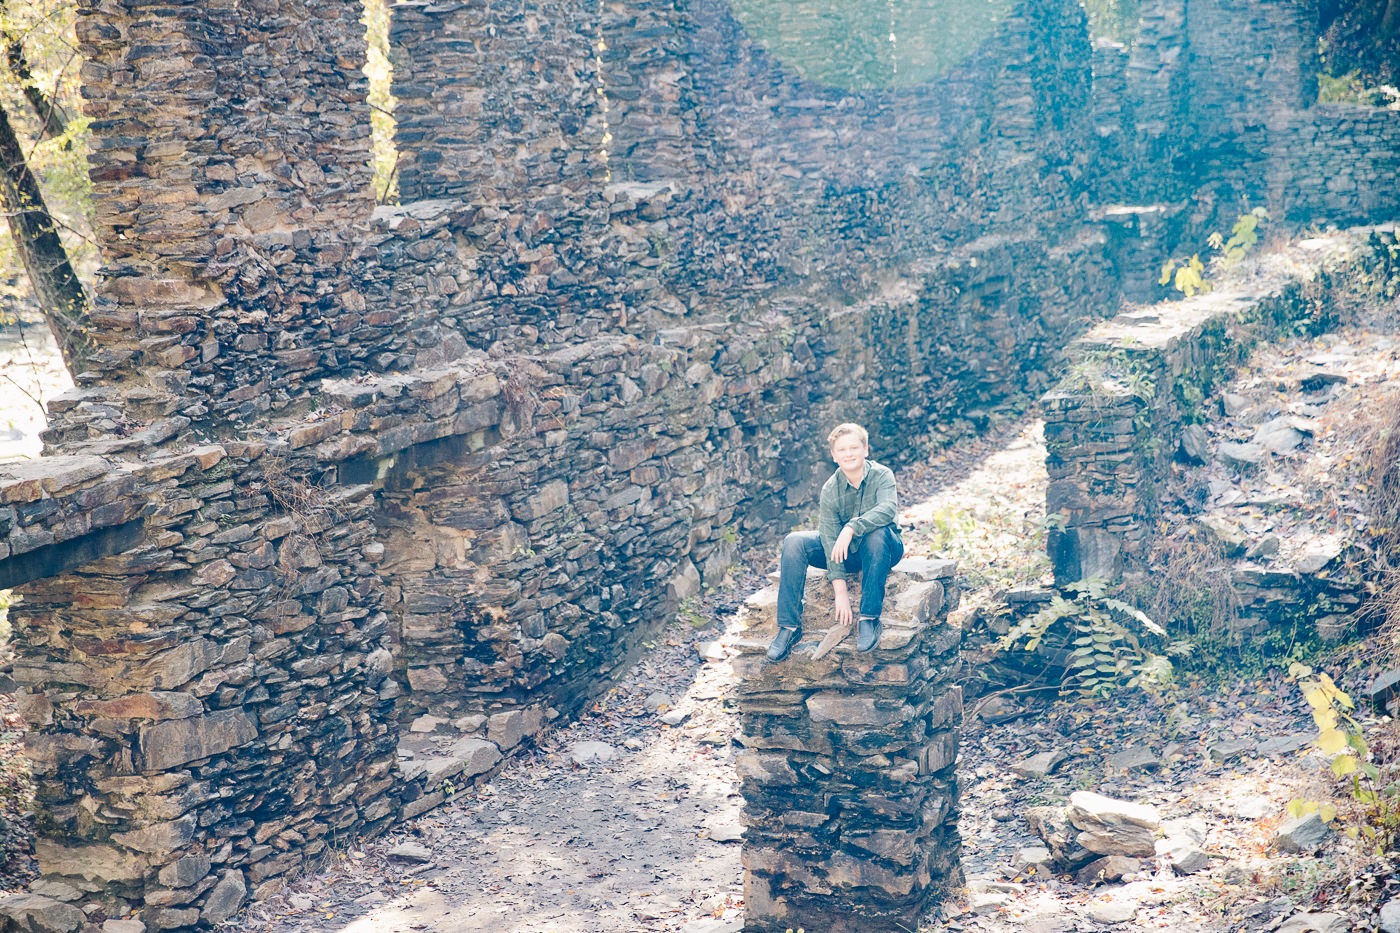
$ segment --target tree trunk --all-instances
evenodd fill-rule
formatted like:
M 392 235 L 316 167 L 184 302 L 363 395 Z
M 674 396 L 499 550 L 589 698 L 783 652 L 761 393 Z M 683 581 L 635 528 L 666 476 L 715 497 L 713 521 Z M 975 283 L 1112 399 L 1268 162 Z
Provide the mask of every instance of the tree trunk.
M 27 272 L 35 295 L 58 345 L 70 373 L 76 376 L 94 349 L 88 326 L 88 302 L 86 293 L 74 271 L 47 208 L 36 180 L 27 165 L 22 147 L 4 108 L 0 105 L 0 205 L 4 210 L 14 242 Z
M 4 37 L 6 59 L 12 72 L 19 81 L 24 95 L 40 123 L 40 138 L 47 139 L 57 138 L 67 131 L 68 125 L 67 116 L 54 100 L 45 95 L 34 80 L 29 64 L 19 40 L 8 32 Z M 0 11 L 5 5 L 0 1 Z

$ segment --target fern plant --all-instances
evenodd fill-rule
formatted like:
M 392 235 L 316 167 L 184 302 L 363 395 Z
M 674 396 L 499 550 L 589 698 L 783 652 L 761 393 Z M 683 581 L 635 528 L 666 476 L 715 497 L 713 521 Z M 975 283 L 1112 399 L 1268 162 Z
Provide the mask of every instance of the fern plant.
M 1099 697 L 1121 687 L 1137 688 L 1158 694 L 1174 684 L 1174 666 L 1168 655 L 1184 653 L 1190 647 L 1184 643 L 1171 645 L 1161 654 L 1148 646 L 1167 637 L 1166 630 L 1140 610 L 1118 598 L 1108 595 L 1103 580 L 1088 580 L 1069 585 L 1066 589 L 1076 595 L 1071 599 L 1057 593 L 1046 607 L 1016 624 L 998 643 L 998 649 L 1005 652 L 1020 646 L 1023 651 L 1035 652 L 1059 623 L 1068 653 L 1062 692 Z

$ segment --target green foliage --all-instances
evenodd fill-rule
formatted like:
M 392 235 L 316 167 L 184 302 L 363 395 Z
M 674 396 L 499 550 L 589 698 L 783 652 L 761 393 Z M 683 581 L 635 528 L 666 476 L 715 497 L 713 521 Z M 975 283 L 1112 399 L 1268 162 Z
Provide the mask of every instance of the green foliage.
M 1189 651 L 1186 645 L 1170 645 L 1163 654 L 1151 651 L 1149 645 L 1166 637 L 1166 631 L 1139 609 L 1107 593 L 1104 582 L 1091 579 L 1066 587 L 1077 594 L 1072 600 L 1056 594 L 1047 607 L 1016 624 L 998 643 L 999 650 L 1008 651 L 1019 646 L 1028 653 L 1036 651 L 1057 626 L 1069 651 L 1062 692 L 1091 696 L 1103 696 L 1121 687 L 1142 689 L 1152 693 L 1162 693 L 1174 684 L 1174 667 L 1167 654 Z
M 931 516 L 931 527 L 934 537 L 934 550 L 940 552 L 948 549 L 958 539 L 973 532 L 978 524 L 969 510 L 957 505 L 949 504 L 936 509 Z
M 88 172 L 90 121 L 81 114 L 81 61 L 74 32 L 76 0 L 29 0 L 0 4 L 0 35 L 16 39 L 31 72 L 26 82 L 0 53 L 0 102 L 24 144 L 27 164 L 38 180 L 46 202 L 76 272 L 85 279 L 95 272 L 98 256 L 93 235 L 94 222 L 91 184 Z M 38 92 L 64 119 L 51 122 L 50 127 L 62 126 L 61 132 L 46 134 L 25 92 Z M 0 224 L 0 268 L 17 269 L 20 264 L 9 237 L 8 224 Z
M 692 628 L 699 629 L 707 627 L 712 621 L 705 611 L 699 599 L 693 596 L 688 596 L 681 600 L 677 610 L 677 617 Z
M 1080 359 L 1066 369 L 1061 384 L 1062 389 L 1087 395 L 1091 404 L 1115 403 L 1124 395 L 1131 395 L 1145 402 L 1152 402 L 1156 393 L 1156 383 L 1151 373 L 1144 370 L 1131 354 L 1121 348 L 1085 350 Z
M 973 587 L 1009 587 L 1041 578 L 1049 569 L 1045 546 L 1044 525 L 1040 520 L 1031 521 L 1023 510 L 1008 500 L 996 499 L 975 511 L 958 501 L 944 502 L 932 510 L 922 531 L 928 537 L 919 544 L 931 553 L 957 560 L 965 580 Z
M 1208 241 L 1210 246 L 1220 252 L 1220 260 L 1225 268 L 1238 264 L 1259 242 L 1259 224 L 1269 217 L 1267 210 L 1261 207 L 1257 207 L 1239 216 L 1231 230 L 1231 236 L 1227 239 L 1217 232 L 1212 234 Z
M 1211 261 L 1212 265 L 1222 270 L 1236 266 L 1256 246 L 1260 238 L 1260 224 L 1269 219 L 1268 211 L 1260 206 L 1238 216 L 1228 239 L 1219 232 L 1212 232 L 1208 238 L 1208 244 L 1217 254 Z M 1158 285 L 1171 285 L 1188 298 L 1212 290 L 1213 284 L 1207 273 L 1207 266 L 1197 253 L 1187 259 L 1170 259 L 1162 266 Z
M 1358 806 L 1357 815 L 1345 832 L 1353 838 L 1361 838 L 1374 847 L 1375 855 L 1382 856 L 1400 832 L 1400 782 L 1393 766 L 1385 769 L 1376 763 L 1359 722 L 1354 716 L 1355 702 L 1326 672 L 1315 672 L 1311 667 L 1295 662 L 1289 668 L 1289 676 L 1296 680 L 1311 710 L 1318 733 L 1313 743 L 1330 761 L 1330 768 L 1335 777 L 1348 782 L 1351 796 Z M 1336 810 L 1313 801 L 1295 799 L 1289 803 L 1288 813 L 1294 817 L 1316 812 L 1327 822 Z
M 1387 85 L 1376 86 L 1369 83 L 1359 70 L 1354 70 L 1344 75 L 1338 76 L 1323 74 L 1318 75 L 1319 87 L 1318 102 L 1322 104 L 1358 104 L 1367 106 L 1392 108 L 1400 105 L 1400 89 Z
M 1289 668 L 1289 675 L 1297 680 L 1311 711 L 1319 732 L 1315 742 L 1319 750 L 1330 757 L 1333 772 L 1339 778 L 1356 772 L 1361 769 L 1369 750 L 1357 722 L 1351 714 L 1355 707 L 1354 701 L 1324 672 L 1315 672 L 1308 666 L 1295 662 Z
M 1205 266 L 1196 253 L 1187 260 L 1170 260 L 1163 266 L 1158 285 L 1172 284 L 1175 289 L 1189 298 L 1196 294 L 1210 291 L 1212 286 L 1205 274 Z

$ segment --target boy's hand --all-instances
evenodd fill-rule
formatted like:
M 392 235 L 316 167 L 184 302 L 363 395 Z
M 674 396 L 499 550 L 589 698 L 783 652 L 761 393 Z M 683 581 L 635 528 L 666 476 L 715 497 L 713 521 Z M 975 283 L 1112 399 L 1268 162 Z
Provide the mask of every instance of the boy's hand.
M 835 620 L 839 625 L 850 625 L 853 621 L 853 613 L 848 591 L 844 585 L 845 581 L 833 581 L 842 585 L 834 587 Z
M 840 533 L 833 546 L 831 556 L 833 561 L 838 562 L 843 562 L 847 559 L 850 545 L 855 535 L 848 525 Z

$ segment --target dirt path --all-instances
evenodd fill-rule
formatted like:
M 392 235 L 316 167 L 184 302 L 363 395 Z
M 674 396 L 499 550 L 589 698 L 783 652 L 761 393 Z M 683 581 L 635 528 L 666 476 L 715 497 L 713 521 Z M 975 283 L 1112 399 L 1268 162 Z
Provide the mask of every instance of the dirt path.
M 333 855 L 326 869 L 250 910 L 242 928 L 259 931 L 380 931 L 606 933 L 630 930 L 737 930 L 740 924 L 739 801 L 734 766 L 735 715 L 724 702 L 732 691 L 732 674 L 717 645 L 722 630 L 710 620 L 730 607 L 711 605 L 700 629 L 679 618 L 640 665 L 580 720 L 550 734 L 536 750 L 511 764 L 481 791 L 465 793 L 395 837 Z M 422 844 L 421 863 L 389 855 L 405 841 Z M 600 751 L 612 760 L 575 761 L 585 751 Z

